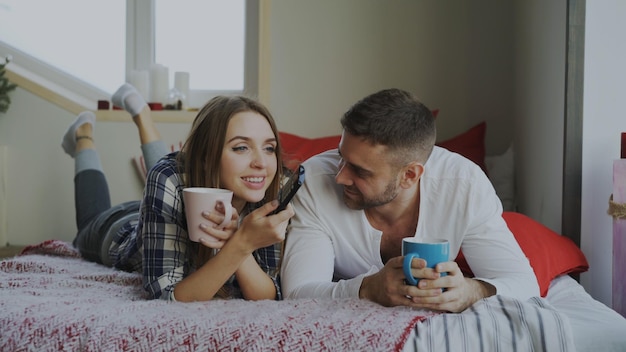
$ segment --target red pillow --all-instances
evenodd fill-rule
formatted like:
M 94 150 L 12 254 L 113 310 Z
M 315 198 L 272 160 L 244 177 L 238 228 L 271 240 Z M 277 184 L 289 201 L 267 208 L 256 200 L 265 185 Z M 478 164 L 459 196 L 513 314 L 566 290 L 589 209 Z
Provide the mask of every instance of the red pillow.
M 485 144 L 486 122 L 482 122 L 467 131 L 450 139 L 435 144 L 439 146 L 460 154 L 474 162 L 487 174 L 487 170 L 485 162 Z
M 504 212 L 503 217 L 529 261 L 537 277 L 542 298 L 547 295 L 549 286 L 553 279 L 563 274 L 587 272 L 589 265 L 585 256 L 572 240 L 553 231 L 547 227 L 525 215 L 514 212 Z M 456 260 L 462 272 L 467 276 L 474 277 L 462 253 L 460 251 Z
M 341 137 L 340 135 L 316 138 L 311 139 L 284 132 L 279 132 L 279 136 L 283 150 L 282 154 L 284 165 L 290 169 L 294 169 L 301 163 L 310 157 L 325 151 L 328 150 L 337 148 Z

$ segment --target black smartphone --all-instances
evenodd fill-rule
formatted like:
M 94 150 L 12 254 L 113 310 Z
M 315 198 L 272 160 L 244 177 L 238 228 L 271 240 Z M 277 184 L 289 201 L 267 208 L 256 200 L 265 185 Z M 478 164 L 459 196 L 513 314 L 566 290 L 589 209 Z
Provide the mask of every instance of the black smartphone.
M 273 215 L 285 209 L 297 191 L 303 183 L 305 178 L 305 169 L 301 164 L 287 179 L 284 183 L 279 192 L 279 204 L 278 208 L 273 211 L 268 215 Z

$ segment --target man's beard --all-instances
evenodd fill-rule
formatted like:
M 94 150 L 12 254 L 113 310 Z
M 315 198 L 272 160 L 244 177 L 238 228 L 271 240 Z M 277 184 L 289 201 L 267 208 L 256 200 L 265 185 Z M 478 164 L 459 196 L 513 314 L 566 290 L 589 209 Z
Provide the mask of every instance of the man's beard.
M 388 203 L 395 199 L 398 194 L 398 186 L 395 181 L 390 181 L 387 185 L 384 191 L 380 194 L 371 198 L 366 198 L 356 189 L 350 189 L 352 196 L 357 195 L 356 199 L 348 197 L 345 192 L 346 185 L 344 188 L 344 202 L 348 208 L 355 210 L 362 210 L 377 207 Z

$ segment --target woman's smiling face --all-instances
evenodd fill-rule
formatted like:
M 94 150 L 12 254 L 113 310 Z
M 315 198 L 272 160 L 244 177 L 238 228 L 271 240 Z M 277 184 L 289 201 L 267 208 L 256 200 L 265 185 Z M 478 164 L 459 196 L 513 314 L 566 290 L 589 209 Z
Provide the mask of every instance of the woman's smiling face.
M 220 164 L 220 187 L 234 191 L 233 206 L 240 211 L 247 202 L 259 202 L 265 197 L 265 193 L 277 173 L 276 138 L 266 118 L 261 114 L 251 111 L 244 111 L 234 115 L 229 122 Z

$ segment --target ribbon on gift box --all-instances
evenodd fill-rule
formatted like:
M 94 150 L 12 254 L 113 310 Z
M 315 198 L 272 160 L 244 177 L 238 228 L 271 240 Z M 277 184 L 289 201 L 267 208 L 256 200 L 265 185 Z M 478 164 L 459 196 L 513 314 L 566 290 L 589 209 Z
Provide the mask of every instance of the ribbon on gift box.
M 615 219 L 626 219 L 626 203 L 618 203 L 613 201 L 613 196 L 612 193 L 609 199 L 609 208 L 607 212 L 607 213 Z
M 608 212 L 613 218 L 613 242 L 612 259 L 613 263 L 612 294 L 612 308 L 622 315 L 626 317 L 626 271 L 623 270 L 626 265 L 626 159 L 622 159 L 614 160 L 613 167 L 613 191 L 609 200 L 609 208 Z M 626 138 L 623 139 L 622 147 L 626 146 Z M 625 137 L 623 133 L 621 137 Z

